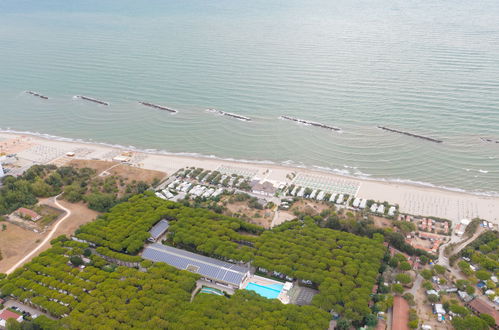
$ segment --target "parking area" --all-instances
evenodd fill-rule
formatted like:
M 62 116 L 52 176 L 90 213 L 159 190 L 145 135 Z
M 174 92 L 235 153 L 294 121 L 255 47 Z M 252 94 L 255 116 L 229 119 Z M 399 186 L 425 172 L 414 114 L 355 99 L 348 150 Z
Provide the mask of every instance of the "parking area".
M 27 312 L 31 314 L 31 316 L 32 316 L 39 315 L 37 316 L 44 315 L 48 317 L 48 318 L 55 319 L 55 318 L 46 313 L 44 313 L 28 305 L 19 302 L 15 300 L 9 300 L 4 303 L 4 305 L 5 309 L 10 308 L 17 310 L 15 308 L 19 309 L 19 312 Z

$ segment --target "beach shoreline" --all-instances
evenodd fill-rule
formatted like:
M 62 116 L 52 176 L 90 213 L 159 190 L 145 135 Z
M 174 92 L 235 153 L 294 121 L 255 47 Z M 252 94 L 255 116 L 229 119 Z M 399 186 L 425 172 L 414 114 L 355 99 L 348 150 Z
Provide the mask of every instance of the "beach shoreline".
M 29 149 L 36 145 L 53 150 L 58 150 L 62 155 L 56 158 L 64 157 L 65 153 L 74 150 L 84 149 L 90 151 L 81 159 L 108 160 L 113 159 L 109 155 L 130 151 L 142 155 L 140 161 L 133 165 L 143 168 L 162 171 L 171 174 L 181 168 L 192 166 L 215 170 L 223 165 L 253 170 L 257 179 L 278 183 L 290 183 L 289 175 L 302 173 L 307 175 L 325 177 L 337 180 L 349 181 L 359 185 L 356 196 L 362 198 L 373 199 L 381 202 L 385 201 L 398 204 L 401 211 L 410 214 L 446 218 L 456 222 L 464 218 L 470 218 L 479 217 L 499 224 L 499 196 L 461 191 L 457 189 L 438 187 L 423 183 L 401 182 L 372 178 L 363 178 L 335 173 L 320 168 L 302 167 L 291 164 L 283 164 L 267 161 L 259 161 L 227 159 L 204 155 L 176 153 L 170 153 L 154 149 L 139 149 L 132 146 L 113 145 L 91 141 L 77 140 L 45 134 L 0 130 L 0 138 L 7 139 L 14 139 L 24 137 L 24 143 L 29 146 L 24 153 L 29 161 L 36 163 L 44 163 L 36 160 L 36 155 L 31 155 Z M 54 163 L 55 159 L 46 162 Z

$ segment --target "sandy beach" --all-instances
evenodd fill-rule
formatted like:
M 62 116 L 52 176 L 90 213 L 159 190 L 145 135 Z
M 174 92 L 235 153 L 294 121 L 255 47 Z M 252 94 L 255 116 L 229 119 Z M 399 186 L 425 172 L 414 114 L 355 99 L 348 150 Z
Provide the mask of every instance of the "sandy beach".
M 212 170 L 219 169 L 222 165 L 243 173 L 247 173 L 259 180 L 266 180 L 275 184 L 291 183 L 291 176 L 303 176 L 327 182 L 340 182 L 352 186 L 356 197 L 371 199 L 382 202 L 386 201 L 393 204 L 399 204 L 401 212 L 416 215 L 442 217 L 457 222 L 464 218 L 470 218 L 479 217 L 499 225 L 499 197 L 483 196 L 418 185 L 360 179 L 342 176 L 322 171 L 264 163 L 242 162 L 204 157 L 197 157 L 130 150 L 101 144 L 54 140 L 26 134 L 0 133 L 0 152 L 7 154 L 17 153 L 16 168 L 12 168 L 12 174 L 20 172 L 34 164 L 41 164 L 52 163 L 60 166 L 73 159 L 104 160 L 110 161 L 127 151 L 131 151 L 130 165 L 146 169 L 161 171 L 171 174 L 184 167 L 191 166 Z M 65 156 L 68 152 L 75 153 L 72 157 Z

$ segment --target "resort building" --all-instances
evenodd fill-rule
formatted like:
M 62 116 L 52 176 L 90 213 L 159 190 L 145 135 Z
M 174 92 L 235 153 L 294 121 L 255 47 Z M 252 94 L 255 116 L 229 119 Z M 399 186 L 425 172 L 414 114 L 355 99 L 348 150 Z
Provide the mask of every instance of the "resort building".
M 153 226 L 150 230 L 149 232 L 150 234 L 150 238 L 149 236 L 148 241 L 155 243 L 168 229 L 169 227 L 169 222 L 166 220 L 161 220 Z
M 265 181 L 261 183 L 255 180 L 254 182 L 253 180 L 251 184 L 252 188 L 252 192 L 255 193 L 267 196 L 274 196 L 277 190 L 271 182 Z
M 142 257 L 147 260 L 155 262 L 164 262 L 176 268 L 189 271 L 200 275 L 206 280 L 215 284 L 235 289 L 242 289 L 242 284 L 250 275 L 249 269 L 244 267 L 193 253 L 172 247 L 163 245 L 158 243 L 154 243 L 146 247 L 143 252 Z
M 25 208 L 20 208 L 14 212 L 19 216 L 19 217 L 28 219 L 32 221 L 37 221 L 42 218 L 41 217 L 39 214 L 32 210 Z

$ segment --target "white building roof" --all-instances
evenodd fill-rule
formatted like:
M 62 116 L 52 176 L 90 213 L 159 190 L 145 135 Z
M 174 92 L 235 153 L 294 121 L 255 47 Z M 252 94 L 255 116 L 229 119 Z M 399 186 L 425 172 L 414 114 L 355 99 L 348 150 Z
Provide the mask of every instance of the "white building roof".
M 344 195 L 342 194 L 340 194 L 336 202 L 338 204 L 339 204 L 343 203 L 344 199 Z
M 395 206 L 391 206 L 388 211 L 388 215 L 391 216 L 393 216 L 395 214 L 396 208 Z
M 359 207 L 361 200 L 359 198 L 355 198 L 352 204 L 354 208 L 355 207 Z
M 446 314 L 446 313 L 445 309 L 444 309 L 442 304 L 436 304 L 434 305 L 435 311 L 438 314 Z
M 370 208 L 371 212 L 374 212 L 372 213 L 376 212 L 376 211 L 378 207 L 379 206 L 375 203 L 373 204 L 372 204 Z

